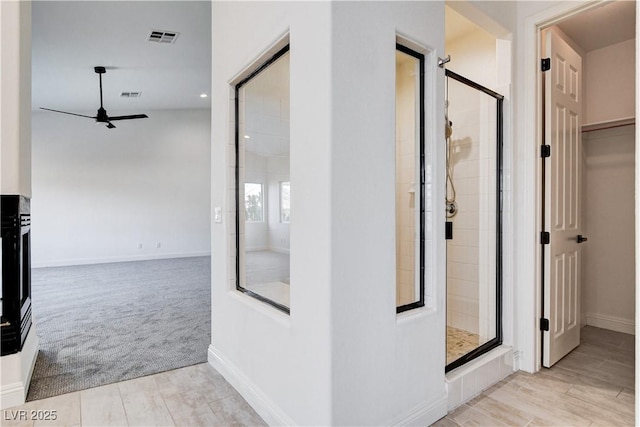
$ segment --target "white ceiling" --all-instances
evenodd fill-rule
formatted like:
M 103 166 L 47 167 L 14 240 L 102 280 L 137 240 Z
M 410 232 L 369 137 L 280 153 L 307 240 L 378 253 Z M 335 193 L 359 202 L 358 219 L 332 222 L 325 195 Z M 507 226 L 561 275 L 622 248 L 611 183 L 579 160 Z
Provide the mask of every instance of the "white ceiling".
M 211 3 L 207 1 L 34 1 L 33 6 L 32 39 L 32 104 L 34 110 L 43 107 L 75 112 L 93 114 L 99 105 L 98 78 L 92 68 L 97 65 L 107 66 L 107 73 L 103 76 L 104 106 L 112 114 L 117 112 L 138 113 L 159 109 L 210 108 L 210 98 L 199 98 L 201 93 L 210 94 L 211 66 Z M 635 37 L 635 1 L 616 1 L 578 15 L 558 24 L 585 52 Z M 447 10 L 447 36 L 448 40 L 463 36 L 470 29 L 468 21 Z M 146 41 L 151 30 L 167 30 L 181 33 L 175 44 L 159 44 Z M 141 98 L 120 98 L 122 91 L 142 91 Z
M 94 114 L 99 106 L 99 82 L 93 66 L 107 66 L 107 71 L 103 78 L 104 106 L 109 113 L 143 113 L 156 109 L 210 108 L 210 98 L 200 98 L 201 93 L 210 94 L 211 68 L 211 4 L 207 1 L 34 1 L 32 10 L 32 109 L 43 107 L 73 112 Z M 180 32 L 175 44 L 161 44 L 146 41 L 152 29 Z M 143 92 L 140 98 L 120 98 L 120 92 Z
M 631 39 L 635 37 L 635 1 L 622 0 L 604 3 L 599 6 L 578 14 L 558 24 L 561 29 L 578 45 L 586 52 Z M 446 41 L 449 43 L 479 30 L 475 25 L 450 7 L 446 7 L 445 21 Z
M 586 52 L 631 39 L 635 37 L 635 1 L 621 1 L 609 2 L 579 14 L 560 23 L 558 25 L 572 40 Z

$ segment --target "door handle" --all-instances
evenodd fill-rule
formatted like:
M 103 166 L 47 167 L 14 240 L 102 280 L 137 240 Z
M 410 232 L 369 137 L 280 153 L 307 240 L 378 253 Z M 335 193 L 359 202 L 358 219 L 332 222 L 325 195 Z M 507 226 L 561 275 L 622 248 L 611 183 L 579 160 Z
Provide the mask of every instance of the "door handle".
M 576 239 L 577 243 L 579 244 L 587 241 L 588 239 L 588 238 L 582 235 L 578 235 Z

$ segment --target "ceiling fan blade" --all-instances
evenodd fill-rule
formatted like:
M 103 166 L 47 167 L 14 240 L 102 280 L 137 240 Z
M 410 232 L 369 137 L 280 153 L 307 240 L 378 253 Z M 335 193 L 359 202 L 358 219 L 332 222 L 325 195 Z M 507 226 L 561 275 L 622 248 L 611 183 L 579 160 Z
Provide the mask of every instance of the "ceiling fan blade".
M 40 108 L 44 110 L 66 114 L 94 119 L 99 123 L 106 123 L 106 126 L 109 130 L 117 127 L 111 123 L 111 121 L 122 120 L 135 119 L 148 118 L 147 114 L 128 115 L 109 117 L 103 106 L 102 76 L 102 74 L 106 73 L 106 67 L 102 66 L 95 66 L 94 70 L 99 76 L 100 107 L 97 112 L 97 116 L 91 116 L 57 110 L 41 107 Z
M 111 121 L 116 120 L 123 120 L 134 119 L 147 118 L 149 117 L 145 114 L 138 114 L 136 115 L 114 116 L 110 116 L 108 119 Z
M 71 115 L 94 119 L 98 118 L 95 116 L 91 116 L 74 113 L 68 112 L 52 109 L 41 107 L 39 108 L 44 110 L 61 113 Z

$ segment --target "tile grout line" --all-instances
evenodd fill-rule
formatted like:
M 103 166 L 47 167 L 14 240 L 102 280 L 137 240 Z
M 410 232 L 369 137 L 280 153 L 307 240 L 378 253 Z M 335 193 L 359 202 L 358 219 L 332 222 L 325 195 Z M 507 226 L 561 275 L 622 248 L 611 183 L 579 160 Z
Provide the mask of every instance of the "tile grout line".
M 158 388 L 158 393 L 161 399 L 166 410 L 173 422 L 174 426 L 178 426 L 181 425 L 177 423 L 171 411 L 166 403 L 166 402 L 162 393 L 159 388 L 155 378 L 154 379 L 154 385 L 155 383 L 157 390 Z
M 120 384 L 122 383 L 117 383 L 118 391 L 123 408 L 127 424 L 127 426 L 130 426 L 129 415 L 125 404 L 124 406 L 124 401 L 123 399 Z
M 572 390 L 575 386 L 575 385 L 565 392 L 566 395 L 572 398 L 580 401 L 595 408 L 601 409 L 609 412 L 612 411 L 608 408 L 598 403 L 595 403 L 591 401 L 583 399 L 582 397 L 569 394 L 568 394 L 570 390 Z M 617 396 L 613 398 L 614 399 L 618 398 L 617 397 Z M 621 393 L 622 389 L 621 391 L 617 394 Z
M 124 403 L 122 395 L 119 384 L 118 383 L 115 384 L 118 384 L 117 387 L 119 400 L 125 416 L 126 424 L 127 422 L 127 427 L 130 426 L 130 421 L 129 423 L 128 417 Z
M 79 406 L 78 409 L 79 413 L 80 425 L 81 427 L 83 426 L 82 417 L 82 394 L 79 390 L 78 393 Z

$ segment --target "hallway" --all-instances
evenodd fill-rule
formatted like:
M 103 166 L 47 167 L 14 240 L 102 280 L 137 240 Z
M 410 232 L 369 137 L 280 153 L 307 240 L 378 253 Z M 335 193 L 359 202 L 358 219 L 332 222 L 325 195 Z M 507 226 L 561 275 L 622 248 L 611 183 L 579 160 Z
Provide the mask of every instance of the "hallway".
M 587 326 L 581 330 L 581 345 L 550 369 L 545 369 L 534 375 L 522 372 L 517 372 L 450 413 L 434 426 L 465 426 L 469 425 L 484 426 L 597 426 L 634 426 L 634 380 L 635 376 L 634 361 L 634 336 Z

